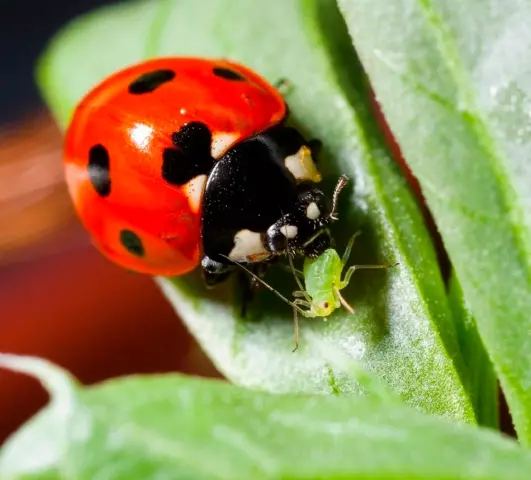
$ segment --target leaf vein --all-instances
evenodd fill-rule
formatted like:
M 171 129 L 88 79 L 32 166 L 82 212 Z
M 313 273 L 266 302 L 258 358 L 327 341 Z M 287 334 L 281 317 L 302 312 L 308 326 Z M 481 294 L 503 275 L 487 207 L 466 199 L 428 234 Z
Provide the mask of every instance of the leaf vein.
M 527 283 L 531 283 L 531 270 L 526 253 L 526 244 L 531 243 L 531 238 L 523 238 L 526 234 L 525 229 L 519 228 L 522 223 L 523 215 L 521 211 L 516 193 L 513 189 L 507 172 L 503 165 L 501 153 L 494 137 L 491 133 L 476 101 L 474 92 L 454 41 L 443 20 L 434 5 L 432 0 L 416 0 L 430 27 L 436 41 L 436 45 L 447 66 L 455 84 L 457 92 L 461 95 L 461 100 L 471 120 L 470 126 L 485 154 L 486 159 L 495 173 L 500 185 L 502 205 L 509 214 L 509 222 L 517 253 L 522 265 L 526 265 L 526 270 Z

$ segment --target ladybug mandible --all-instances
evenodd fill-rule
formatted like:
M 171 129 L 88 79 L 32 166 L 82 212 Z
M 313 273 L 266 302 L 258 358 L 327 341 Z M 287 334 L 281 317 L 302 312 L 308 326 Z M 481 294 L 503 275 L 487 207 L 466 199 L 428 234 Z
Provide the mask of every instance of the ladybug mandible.
M 331 201 L 316 187 L 321 177 L 315 166 L 309 144 L 296 130 L 285 125 L 287 107 L 280 93 L 252 70 L 231 61 L 194 58 L 164 58 L 144 62 L 115 73 L 93 89 L 81 102 L 75 111 L 66 135 L 65 166 L 67 184 L 78 214 L 100 251 L 111 260 L 133 271 L 168 276 L 185 274 L 200 264 L 207 284 L 212 285 L 227 277 L 235 267 L 235 262 L 262 265 L 287 251 L 308 256 L 317 256 L 330 246 L 329 223 L 334 220 L 335 200 Z

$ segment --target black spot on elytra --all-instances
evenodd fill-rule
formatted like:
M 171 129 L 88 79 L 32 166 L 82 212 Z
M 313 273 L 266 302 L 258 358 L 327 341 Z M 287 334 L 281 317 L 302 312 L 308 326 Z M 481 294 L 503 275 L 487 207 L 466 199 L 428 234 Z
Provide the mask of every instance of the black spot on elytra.
M 92 147 L 89 152 L 88 171 L 89 179 L 97 194 L 102 197 L 105 197 L 109 195 L 111 190 L 111 183 L 109 171 L 109 165 L 110 161 L 107 149 L 103 145 L 99 144 Z
M 233 70 L 223 67 L 214 67 L 213 70 L 214 75 L 227 80 L 236 81 L 242 81 L 246 79 L 239 73 Z
M 175 148 L 166 148 L 163 153 L 162 176 L 164 180 L 173 185 L 184 185 L 197 176 L 204 174 L 208 174 L 214 166 L 214 160 L 211 155 L 212 134 L 206 125 L 200 122 L 190 122 L 182 127 L 179 131 L 173 133 L 171 137 Z
M 130 230 L 120 230 L 120 242 L 127 251 L 136 256 L 142 257 L 145 253 L 144 247 L 140 238 L 137 234 Z
M 128 88 L 129 93 L 134 94 L 142 94 L 149 93 L 155 90 L 163 84 L 172 80 L 175 76 L 175 72 L 167 69 L 160 69 L 162 70 L 157 70 L 143 74 L 131 83 Z

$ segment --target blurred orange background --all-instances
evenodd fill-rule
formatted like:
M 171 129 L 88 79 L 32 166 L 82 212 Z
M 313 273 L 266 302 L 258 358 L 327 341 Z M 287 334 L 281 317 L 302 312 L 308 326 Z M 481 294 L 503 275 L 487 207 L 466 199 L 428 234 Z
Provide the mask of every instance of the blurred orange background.
M 34 81 L 34 64 L 49 40 L 59 28 L 73 18 L 109 1 L 105 0 L 25 0 L 3 0 L 0 18 L 0 55 L 3 73 L 0 77 L 0 351 L 46 357 L 69 370 L 84 383 L 92 383 L 114 376 L 138 372 L 182 371 L 193 374 L 210 376 L 218 374 L 192 339 L 150 278 L 128 273 L 111 264 L 94 250 L 87 235 L 76 219 L 63 181 L 62 160 L 62 137 L 43 105 Z M 45 393 L 34 380 L 0 369 L 0 442 L 46 402 Z
M 0 141 L 0 351 L 45 357 L 68 369 L 83 382 L 90 383 L 115 376 L 138 372 L 180 371 L 207 376 L 218 374 L 194 342 L 150 278 L 129 273 L 108 262 L 91 246 L 89 238 L 76 219 L 63 180 L 61 158 L 62 137 L 47 114 L 36 112 L 31 118 L 3 128 Z M 0 369 L 0 442 L 47 400 L 43 391 L 33 380 Z

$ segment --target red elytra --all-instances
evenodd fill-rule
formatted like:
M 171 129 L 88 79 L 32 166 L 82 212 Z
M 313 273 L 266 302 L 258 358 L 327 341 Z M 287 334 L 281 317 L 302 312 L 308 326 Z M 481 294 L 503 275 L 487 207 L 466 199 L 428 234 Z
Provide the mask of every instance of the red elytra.
M 166 150 L 180 150 L 175 135 L 186 125 L 205 124 L 211 134 L 211 153 L 215 160 L 236 143 L 280 123 L 287 115 L 285 102 L 276 89 L 260 76 L 248 68 L 230 61 L 193 58 L 164 58 L 144 62 L 115 73 L 97 86 L 82 100 L 75 111 L 66 136 L 64 163 L 68 187 L 80 219 L 91 234 L 98 249 L 111 260 L 131 270 L 154 275 L 181 275 L 197 267 L 201 253 L 201 203 L 204 183 L 189 182 L 185 184 L 169 183 L 163 176 L 163 155 Z M 197 167 L 186 165 L 183 170 Z

